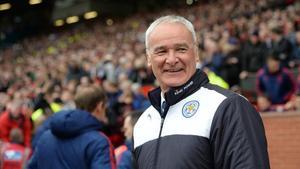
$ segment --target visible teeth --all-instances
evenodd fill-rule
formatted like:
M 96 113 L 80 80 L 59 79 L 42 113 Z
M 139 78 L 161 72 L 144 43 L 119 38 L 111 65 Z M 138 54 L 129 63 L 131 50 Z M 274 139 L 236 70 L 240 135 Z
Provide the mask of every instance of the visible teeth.
M 164 72 L 171 72 L 169 73 L 178 72 L 182 70 L 183 69 L 171 69 L 173 70 L 167 69 L 169 70 L 164 70 Z

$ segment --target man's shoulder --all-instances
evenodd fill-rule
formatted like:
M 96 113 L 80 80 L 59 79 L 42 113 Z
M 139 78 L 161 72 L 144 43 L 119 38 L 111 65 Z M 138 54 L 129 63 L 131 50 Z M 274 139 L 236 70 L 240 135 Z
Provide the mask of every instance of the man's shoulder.
M 218 94 L 221 98 L 222 96 L 226 98 L 234 97 L 234 96 L 238 95 L 238 94 L 230 90 L 226 89 L 223 88 L 217 85 L 211 84 L 212 83 L 208 83 L 201 87 L 199 91 L 201 91 L 201 88 L 203 92 L 203 89 L 208 91 L 204 93 L 209 97 L 210 96 L 218 96 Z
M 55 140 L 63 140 L 67 139 L 68 140 L 72 140 L 72 142 L 90 143 L 97 144 L 105 144 L 103 145 L 109 144 L 109 139 L 103 132 L 95 130 L 86 132 L 69 138 L 62 138 L 55 135 L 51 132 L 51 129 L 48 129 L 43 133 L 41 137 L 38 141 L 38 144 L 46 145 L 51 142 L 52 144 L 54 141 Z
M 90 143 L 97 144 L 105 144 L 103 145 L 109 144 L 109 139 L 102 131 L 98 130 L 90 130 L 92 131 L 88 131 L 81 134 L 76 135 L 68 139 L 74 140 L 72 141 L 74 142 Z
M 145 115 L 147 113 L 152 112 L 157 110 L 151 105 L 142 113 L 141 117 Z
M 139 117 L 138 121 L 139 121 L 147 117 L 147 115 L 155 113 L 160 113 L 151 105 L 145 110 L 144 111 L 140 117 Z
M 227 89 L 222 88 L 216 85 L 210 84 L 206 84 L 208 85 L 203 86 L 204 90 L 202 93 L 208 100 L 214 100 L 214 102 L 218 108 L 217 111 L 221 109 L 219 108 L 222 107 L 225 105 L 233 105 L 234 102 L 239 102 L 242 104 L 234 106 L 241 106 L 249 102 L 247 98 L 240 94 Z
M 49 138 L 54 136 L 50 129 L 48 129 L 44 131 L 41 135 L 40 139 L 43 140 L 48 140 Z
M 151 121 L 151 119 L 155 117 L 158 118 L 158 116 L 160 116 L 158 111 L 157 111 L 152 105 L 148 107 L 142 114 L 139 118 L 134 126 L 135 131 L 136 130 L 145 124 L 145 122 L 149 120 Z

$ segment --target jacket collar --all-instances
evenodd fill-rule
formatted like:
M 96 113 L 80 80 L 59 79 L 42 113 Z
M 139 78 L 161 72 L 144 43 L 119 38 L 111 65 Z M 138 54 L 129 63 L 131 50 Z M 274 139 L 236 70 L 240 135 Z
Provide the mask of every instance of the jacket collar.
M 209 81 L 206 74 L 199 69 L 197 69 L 194 75 L 184 84 L 180 86 L 176 87 L 170 88 L 170 90 L 164 94 L 166 102 L 168 106 L 168 107 L 173 105 L 177 103 L 192 94 L 197 91 L 200 87 L 209 82 Z M 159 87 L 148 93 L 148 96 L 152 106 L 161 114 L 162 114 L 161 109 L 161 91 L 160 87 Z

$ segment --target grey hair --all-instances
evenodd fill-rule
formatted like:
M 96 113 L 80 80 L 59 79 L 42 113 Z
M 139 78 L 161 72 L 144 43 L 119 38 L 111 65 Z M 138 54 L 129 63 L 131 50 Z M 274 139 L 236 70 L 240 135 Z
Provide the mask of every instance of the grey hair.
M 195 30 L 193 24 L 188 20 L 183 17 L 175 15 L 166 15 L 168 16 L 163 16 L 157 19 L 153 22 L 151 24 L 146 31 L 145 36 L 145 43 L 146 49 L 148 52 L 149 42 L 149 37 L 150 35 L 157 26 L 163 23 L 180 23 L 184 25 L 191 33 L 194 41 L 196 43 L 197 40 Z

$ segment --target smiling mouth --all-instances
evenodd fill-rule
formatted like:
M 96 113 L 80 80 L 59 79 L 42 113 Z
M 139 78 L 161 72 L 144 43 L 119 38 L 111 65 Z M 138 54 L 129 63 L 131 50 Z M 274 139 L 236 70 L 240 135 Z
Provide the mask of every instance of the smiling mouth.
M 164 72 L 169 73 L 176 73 L 182 71 L 184 69 L 167 69 L 169 70 L 164 70 Z

